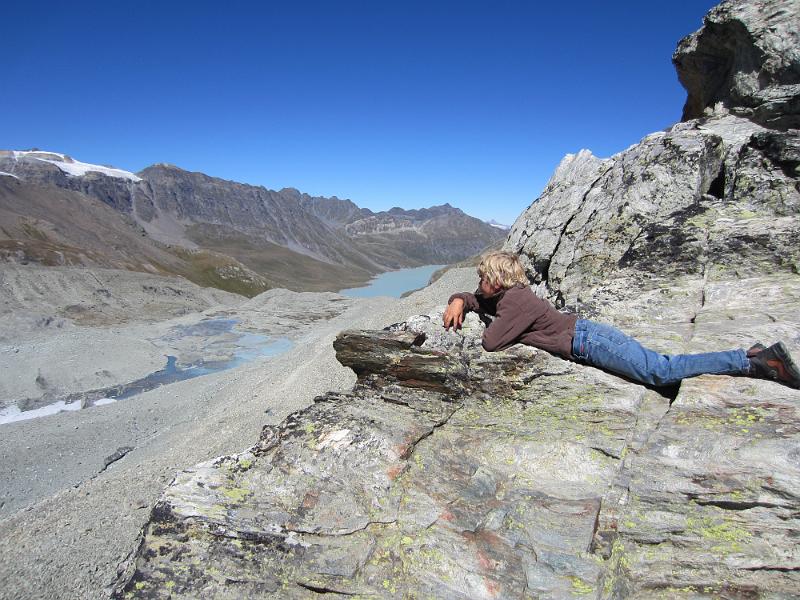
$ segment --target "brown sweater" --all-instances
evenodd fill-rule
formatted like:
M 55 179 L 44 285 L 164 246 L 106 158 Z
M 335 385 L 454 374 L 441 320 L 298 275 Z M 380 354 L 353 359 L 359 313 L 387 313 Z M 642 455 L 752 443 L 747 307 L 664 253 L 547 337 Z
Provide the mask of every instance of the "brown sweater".
M 487 327 L 482 338 L 482 343 L 485 350 L 490 351 L 502 350 L 516 343 L 533 346 L 567 358 L 572 357 L 572 343 L 577 315 L 558 312 L 548 301 L 538 298 L 527 285 L 517 284 L 515 286 L 490 297 L 484 296 L 479 290 L 474 293 L 459 293 L 451 295 L 448 304 L 455 298 L 461 298 L 465 304 L 465 311 L 473 311 L 478 313 L 485 322 L 489 320 L 484 315 L 491 315 L 495 317 Z

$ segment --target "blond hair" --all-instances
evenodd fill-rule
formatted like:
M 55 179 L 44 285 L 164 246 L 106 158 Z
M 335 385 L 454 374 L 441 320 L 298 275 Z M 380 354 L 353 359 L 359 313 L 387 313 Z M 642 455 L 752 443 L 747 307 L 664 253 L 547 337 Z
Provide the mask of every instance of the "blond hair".
M 505 289 L 513 287 L 516 283 L 520 283 L 524 285 L 529 285 L 529 281 L 517 255 L 508 252 L 497 251 L 487 253 L 482 256 L 479 264 L 477 270 L 479 276 L 493 286 L 498 285 Z

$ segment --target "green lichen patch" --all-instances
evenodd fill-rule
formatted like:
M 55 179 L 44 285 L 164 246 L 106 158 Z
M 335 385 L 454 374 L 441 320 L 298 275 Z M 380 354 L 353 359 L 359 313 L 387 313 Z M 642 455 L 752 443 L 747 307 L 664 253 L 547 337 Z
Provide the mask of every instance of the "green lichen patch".
M 721 511 L 719 515 L 713 516 L 688 517 L 686 521 L 686 528 L 687 532 L 700 537 L 709 545 L 711 551 L 720 555 L 742 552 L 743 548 L 752 538 L 752 534 L 740 524 Z
M 581 596 L 591 594 L 595 592 L 595 588 L 581 579 L 574 576 L 569 577 L 571 584 L 571 592 L 573 595 L 577 595 Z
M 245 487 L 222 487 L 221 490 L 222 494 L 227 498 L 236 503 L 242 503 L 246 498 L 252 494 L 251 490 Z

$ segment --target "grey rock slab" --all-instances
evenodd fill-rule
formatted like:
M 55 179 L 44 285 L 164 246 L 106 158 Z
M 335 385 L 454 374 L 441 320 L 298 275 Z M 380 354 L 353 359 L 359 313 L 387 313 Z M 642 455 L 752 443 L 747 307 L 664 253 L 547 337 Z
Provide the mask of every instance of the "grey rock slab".
M 541 196 L 518 220 L 512 229 L 504 248 L 524 255 L 533 282 L 546 281 L 550 294 L 560 303 L 573 304 L 586 289 L 611 276 L 625 263 L 648 262 L 641 270 L 653 272 L 653 251 L 637 260 L 634 245 L 655 228 L 662 233 L 685 222 L 687 211 L 692 212 L 701 196 L 708 191 L 723 166 L 724 148 L 721 137 L 708 132 L 678 128 L 648 136 L 635 146 L 599 164 L 587 176 L 584 161 L 574 160 L 562 165 Z M 692 257 L 697 251 L 685 247 L 676 266 L 674 244 L 670 244 L 656 261 L 671 272 L 682 268 L 684 273 L 700 272 L 700 264 Z M 537 233 L 538 223 L 555 218 L 548 215 L 554 211 L 560 216 L 561 228 L 552 239 L 546 235 L 541 243 Z
M 604 597 L 647 597 L 665 594 L 671 597 L 710 597 L 744 595 L 756 597 L 795 597 L 800 589 L 800 557 L 795 540 L 800 523 L 797 518 L 800 445 L 798 418 L 800 392 L 773 382 L 738 377 L 704 376 L 684 381 L 671 407 L 652 424 L 652 430 L 642 446 L 634 447 L 624 463 L 614 501 L 605 503 L 599 518 L 596 549 L 609 562 L 603 583 Z M 752 341 L 784 339 L 797 356 L 800 328 L 797 313 L 799 276 L 780 274 L 756 278 L 708 281 L 687 346 L 694 351 L 749 345 Z
M 444 333 L 434 315 L 423 315 L 381 331 L 342 332 L 336 344 L 340 358 L 360 373 L 353 392 L 322 395 L 315 405 L 264 431 L 261 441 L 244 454 L 218 459 L 181 474 L 163 495 L 152 515 L 129 578 L 121 580 L 120 597 L 161 597 L 167 585 L 175 597 L 242 595 L 256 586 L 265 597 L 306 597 L 311 593 L 458 598 L 518 597 L 682 597 L 739 595 L 790 596 L 797 590 L 798 557 L 793 540 L 797 530 L 798 391 L 768 381 L 710 375 L 684 381 L 673 400 L 599 370 L 573 364 L 524 346 L 487 354 L 479 346 L 481 327 L 471 316 L 460 333 Z M 700 350 L 734 341 L 750 330 L 768 335 L 797 334 L 800 324 L 788 314 L 796 303 L 798 277 L 786 273 L 741 280 L 710 281 L 694 278 L 650 280 L 650 289 L 635 299 L 643 327 L 686 297 L 695 301 L 683 346 Z M 750 309 L 746 329 L 728 316 L 748 307 L 748 291 L 768 299 L 779 319 Z M 608 316 L 630 307 L 630 289 L 599 307 Z M 460 386 L 441 386 L 449 365 Z M 674 313 L 675 324 L 689 311 L 683 306 Z
M 629 483 L 620 501 L 601 513 L 599 535 L 611 568 L 604 582 L 607 597 L 645 596 L 659 592 L 678 597 L 749 595 L 756 597 L 794 597 L 800 589 L 800 556 L 796 546 L 798 496 L 797 492 L 799 444 L 797 404 L 800 393 L 781 386 L 744 379 L 717 377 L 702 377 L 684 382 L 677 398 L 646 445 L 627 464 Z

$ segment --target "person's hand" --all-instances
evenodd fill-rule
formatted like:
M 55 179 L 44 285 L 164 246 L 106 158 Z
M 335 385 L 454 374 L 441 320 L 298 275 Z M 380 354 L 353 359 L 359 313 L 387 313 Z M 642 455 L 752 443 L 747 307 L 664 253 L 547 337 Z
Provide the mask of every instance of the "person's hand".
M 444 328 L 447 330 L 452 326 L 454 331 L 461 328 L 464 316 L 463 307 L 464 309 L 464 301 L 459 298 L 455 298 L 448 306 L 443 315 Z

